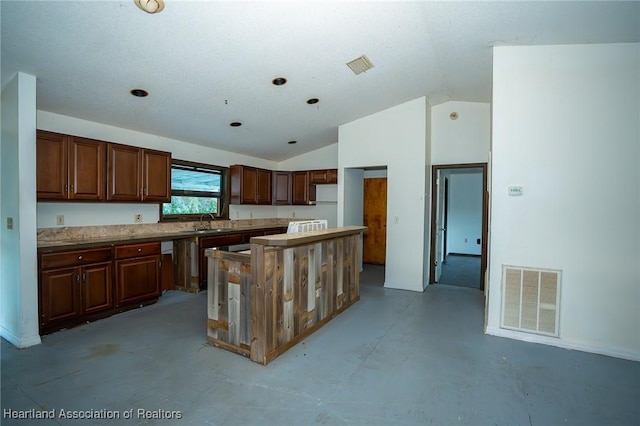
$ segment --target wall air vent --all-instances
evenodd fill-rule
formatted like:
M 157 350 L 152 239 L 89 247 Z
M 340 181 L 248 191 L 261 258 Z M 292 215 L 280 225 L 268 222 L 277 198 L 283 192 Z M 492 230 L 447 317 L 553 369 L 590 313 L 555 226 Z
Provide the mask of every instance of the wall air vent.
M 374 67 L 370 60 L 364 55 L 361 56 L 345 64 L 357 75 L 363 72 L 365 72 Z
M 561 271 L 555 270 L 508 266 L 503 265 L 502 306 L 502 319 L 501 324 L 502 328 L 550 336 L 559 337 L 559 303 Z

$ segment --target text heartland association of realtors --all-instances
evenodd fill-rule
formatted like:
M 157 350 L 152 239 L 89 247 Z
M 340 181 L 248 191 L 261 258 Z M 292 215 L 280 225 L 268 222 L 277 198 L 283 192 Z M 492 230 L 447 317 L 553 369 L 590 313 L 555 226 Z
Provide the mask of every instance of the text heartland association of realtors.
M 182 419 L 182 411 L 172 411 L 160 409 L 156 410 L 148 410 L 139 408 L 122 411 L 101 409 L 102 410 L 70 410 L 60 409 L 42 410 L 38 409 L 22 410 L 3 409 L 3 418 L 18 419 L 117 419 Z

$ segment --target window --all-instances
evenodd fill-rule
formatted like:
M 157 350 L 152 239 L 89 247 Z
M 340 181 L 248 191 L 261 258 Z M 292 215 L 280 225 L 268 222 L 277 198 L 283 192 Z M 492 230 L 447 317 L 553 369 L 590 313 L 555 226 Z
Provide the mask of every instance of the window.
M 224 218 L 226 214 L 224 207 L 226 193 L 225 188 L 227 172 L 227 168 L 178 160 L 173 160 L 171 174 L 171 203 L 161 203 L 161 220 L 198 220 L 204 214 L 211 214 L 217 218 Z

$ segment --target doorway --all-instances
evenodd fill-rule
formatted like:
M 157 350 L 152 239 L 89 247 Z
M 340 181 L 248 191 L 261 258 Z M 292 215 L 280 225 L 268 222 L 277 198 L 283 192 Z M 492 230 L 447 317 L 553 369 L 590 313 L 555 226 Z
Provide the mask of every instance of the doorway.
M 456 164 L 432 166 L 431 239 L 429 283 L 446 283 L 440 279 L 445 278 L 461 285 L 484 290 L 484 279 L 487 267 L 488 202 L 487 181 L 487 163 L 474 163 L 472 164 Z M 469 224 L 475 221 L 469 218 L 469 210 L 477 209 L 480 230 L 469 230 Z M 461 200 L 462 206 L 457 208 L 468 209 L 461 214 L 455 214 L 456 200 Z M 477 182 L 477 185 L 469 182 Z M 460 217 L 464 217 L 461 223 Z
M 386 259 L 386 233 L 387 211 L 387 177 L 364 178 L 363 201 L 363 225 L 367 227 L 367 231 L 363 235 L 363 263 L 377 265 L 385 265 Z

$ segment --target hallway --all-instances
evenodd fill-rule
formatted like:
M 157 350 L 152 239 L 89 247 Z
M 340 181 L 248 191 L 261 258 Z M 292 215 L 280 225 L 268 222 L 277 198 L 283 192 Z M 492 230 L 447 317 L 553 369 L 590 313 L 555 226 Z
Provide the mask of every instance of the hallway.
M 438 283 L 441 284 L 480 289 L 480 272 L 481 260 L 480 256 L 448 254 L 442 265 L 442 272 Z

